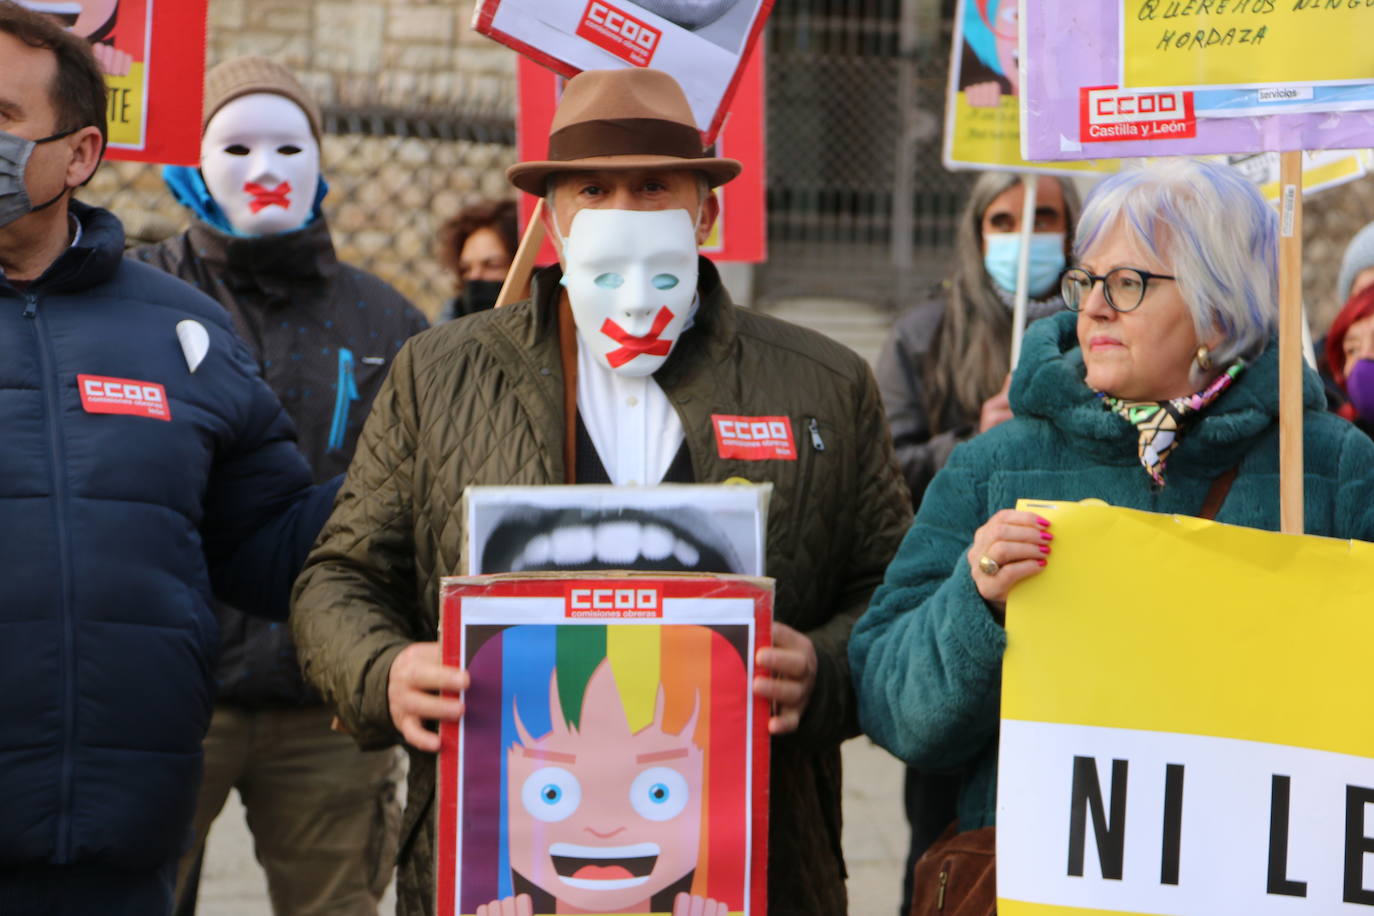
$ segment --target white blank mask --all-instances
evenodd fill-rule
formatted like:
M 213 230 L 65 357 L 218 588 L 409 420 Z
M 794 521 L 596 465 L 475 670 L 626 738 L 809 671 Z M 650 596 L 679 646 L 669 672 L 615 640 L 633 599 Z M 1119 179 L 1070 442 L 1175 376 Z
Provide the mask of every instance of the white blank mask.
M 563 280 L 579 335 L 601 366 L 629 376 L 649 376 L 666 361 L 689 316 L 697 285 L 697 246 L 693 216 L 685 210 L 633 211 L 605 209 L 582 209 L 575 214 L 568 236 L 563 240 L 565 268 Z
M 299 229 L 306 223 L 311 213 L 319 179 L 319 147 L 311 131 L 309 121 L 300 107 L 286 97 L 272 93 L 254 93 L 231 100 L 212 115 L 203 135 L 201 149 L 201 171 L 208 189 L 235 231 L 245 235 L 267 235 Z

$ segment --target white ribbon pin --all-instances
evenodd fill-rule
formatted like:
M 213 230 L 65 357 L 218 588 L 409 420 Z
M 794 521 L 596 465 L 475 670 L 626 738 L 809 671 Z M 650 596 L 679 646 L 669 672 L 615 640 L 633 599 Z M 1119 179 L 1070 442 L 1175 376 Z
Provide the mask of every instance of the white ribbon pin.
M 208 352 L 209 346 L 209 336 L 203 325 L 194 320 L 181 320 L 176 326 L 176 333 L 179 340 L 190 372 L 194 373 Z

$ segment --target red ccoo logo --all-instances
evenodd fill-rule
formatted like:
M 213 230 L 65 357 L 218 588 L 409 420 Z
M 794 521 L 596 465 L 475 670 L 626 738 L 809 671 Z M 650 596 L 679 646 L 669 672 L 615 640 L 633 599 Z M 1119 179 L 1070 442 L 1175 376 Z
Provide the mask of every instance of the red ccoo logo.
M 77 378 L 80 398 L 83 408 L 89 413 L 139 416 L 167 421 L 172 420 L 164 385 L 157 383 L 128 379 L 79 374 Z
M 575 34 L 636 66 L 649 66 L 661 37 L 661 31 L 628 13 L 613 6 L 603 0 L 590 0 Z
M 662 618 L 662 596 L 658 586 L 642 585 L 631 586 L 621 585 L 600 585 L 588 583 L 568 586 L 565 595 L 565 618 L 606 618 L 615 619 Z
M 790 419 L 785 416 L 737 416 L 712 414 L 719 457 L 746 460 L 796 460 L 797 456 Z
M 1080 89 L 1080 141 L 1087 142 L 1188 138 L 1197 135 L 1192 91 L 1183 90 L 1138 90 L 1107 87 L 1084 87 Z

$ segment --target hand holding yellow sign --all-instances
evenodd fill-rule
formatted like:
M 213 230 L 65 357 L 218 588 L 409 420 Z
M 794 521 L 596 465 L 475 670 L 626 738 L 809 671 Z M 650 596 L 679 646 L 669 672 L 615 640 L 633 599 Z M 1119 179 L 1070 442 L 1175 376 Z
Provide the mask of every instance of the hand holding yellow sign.
M 1364 876 L 1365 857 L 1374 850 L 1374 730 L 1368 727 L 1369 647 L 1374 644 L 1374 543 L 1286 535 L 1097 505 L 1023 502 L 1019 505 L 1051 518 L 1060 550 L 1045 571 L 1013 592 L 1007 616 L 997 823 L 999 912 L 1006 916 L 1099 913 L 1174 914 L 1364 912 L 1374 895 Z M 1100 545 L 1100 549 L 1067 549 L 1072 544 Z

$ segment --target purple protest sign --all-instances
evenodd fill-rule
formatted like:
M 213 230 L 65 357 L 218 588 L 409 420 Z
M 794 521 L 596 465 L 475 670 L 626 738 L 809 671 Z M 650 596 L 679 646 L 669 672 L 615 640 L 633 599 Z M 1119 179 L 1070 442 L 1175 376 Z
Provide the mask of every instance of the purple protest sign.
M 1237 115 L 1236 105 L 1211 104 L 1219 92 L 1193 87 L 1152 86 L 1122 89 L 1122 16 L 1133 4 L 1112 2 L 1089 3 L 1023 0 L 1020 55 L 1023 68 L 1021 126 L 1022 156 L 1029 160 L 1070 160 L 1295 150 L 1358 149 L 1374 146 L 1374 110 L 1337 110 L 1292 114 Z M 1256 92 L 1247 110 L 1264 111 L 1271 97 L 1281 103 L 1283 94 Z M 1362 89 L 1342 91 L 1358 95 Z

